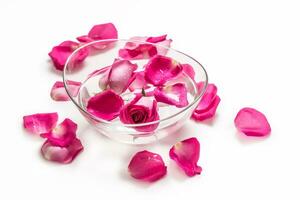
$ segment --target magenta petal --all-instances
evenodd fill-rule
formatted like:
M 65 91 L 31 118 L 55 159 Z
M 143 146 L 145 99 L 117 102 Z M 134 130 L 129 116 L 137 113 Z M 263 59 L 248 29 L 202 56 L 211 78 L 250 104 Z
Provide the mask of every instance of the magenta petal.
M 213 84 L 208 84 L 207 88 L 200 101 L 197 107 L 191 117 L 197 121 L 202 121 L 211 118 L 215 115 L 216 111 L 221 99 L 220 98 L 217 94 L 217 87 Z M 203 87 L 203 83 L 198 83 L 198 88 L 201 87 Z
M 76 38 L 79 42 L 86 43 L 94 41 L 93 40 L 93 39 L 86 35 L 83 35 Z
M 48 54 L 52 60 L 54 65 L 56 69 L 62 71 L 66 62 L 68 58 L 80 45 L 79 43 L 71 41 L 65 41 L 60 44 L 59 45 L 52 48 L 51 52 Z M 74 56 L 72 61 L 73 61 L 74 64 L 82 62 L 88 55 L 89 52 L 86 48 L 82 49 Z M 72 70 L 74 69 L 69 69 Z
M 75 123 L 71 120 L 67 118 L 61 123 L 52 130 L 50 132 L 41 134 L 41 137 L 46 138 L 54 145 L 62 147 L 66 147 L 67 146 L 75 139 L 76 135 L 77 128 L 77 124 Z
M 65 89 L 64 84 L 63 82 L 59 81 L 57 81 L 52 87 L 50 95 L 53 100 L 58 101 L 66 101 L 70 100 L 70 99 Z M 76 97 L 79 91 L 81 84 L 80 82 L 72 81 L 67 81 L 68 87 L 69 92 L 72 97 Z
M 129 89 L 131 92 L 137 90 L 146 89 L 150 86 L 147 86 L 147 83 L 144 77 L 144 72 L 143 71 L 135 73 L 135 78 L 131 84 L 130 83 Z
M 146 64 L 145 69 L 145 79 L 150 83 L 156 86 L 160 86 L 167 82 L 169 80 L 177 76 L 182 70 L 182 65 L 177 62 L 171 58 L 165 56 L 157 55 L 150 59 L 148 63 Z
M 46 133 L 52 130 L 56 125 L 58 119 L 58 115 L 55 111 L 55 113 L 41 113 L 30 115 L 24 116 L 23 119 L 23 124 L 25 129 L 32 133 L 39 134 Z
M 51 141 L 47 140 L 45 142 L 42 146 L 41 151 L 42 156 L 47 160 L 60 163 L 65 164 L 71 163 L 74 159 L 83 149 L 83 147 L 79 139 L 75 138 L 75 139 L 71 141 L 71 142 L 68 146 L 64 147 L 57 146 L 52 143 Z
M 186 175 L 191 177 L 198 174 L 201 174 L 202 170 L 202 168 L 201 167 L 197 165 L 197 163 L 199 159 L 200 149 L 200 144 L 196 137 L 195 139 L 194 137 L 182 141 L 177 143 L 170 149 L 169 154 L 170 158 L 175 161 L 178 165 L 179 167 L 183 169 Z
M 108 78 L 108 84 L 109 88 L 113 90 L 118 94 L 120 94 L 125 91 L 132 82 L 133 81 L 135 77 L 133 72 L 137 69 L 138 66 L 136 64 L 132 64 L 130 61 L 126 60 L 116 60 L 111 67 L 111 69 Z
M 234 121 L 236 127 L 239 131 L 244 133 L 245 135 L 250 136 L 260 137 L 269 135 L 271 131 L 271 128 L 269 123 L 265 115 L 259 111 L 253 108 L 246 108 L 248 107 L 241 109 L 238 113 Z
M 132 158 L 128 166 L 128 170 L 130 174 L 133 178 L 149 182 L 153 182 L 158 180 L 165 176 L 167 172 L 167 168 L 161 156 L 155 153 L 153 153 L 145 150 L 135 154 Z
M 184 107 L 188 105 L 187 94 L 187 89 L 184 83 L 177 83 L 176 84 L 160 88 L 156 88 L 154 92 L 154 96 L 155 98 L 158 102 L 162 102 L 167 104 L 174 105 L 177 107 Z
M 195 76 L 195 72 L 192 66 L 188 64 L 182 64 L 183 70 L 183 72 L 187 75 L 193 80 L 194 80 Z
M 89 99 L 87 106 L 87 110 L 93 115 L 102 119 L 110 121 L 117 117 L 119 115 L 120 111 L 124 104 L 124 102 L 122 98 L 112 90 L 107 90 L 105 91 L 97 94 Z
M 101 24 L 93 26 L 91 30 L 89 31 L 88 36 L 88 37 L 93 39 L 94 40 L 101 40 L 110 39 L 114 39 L 118 38 L 118 32 L 114 24 L 110 23 L 104 23 L 106 24 Z

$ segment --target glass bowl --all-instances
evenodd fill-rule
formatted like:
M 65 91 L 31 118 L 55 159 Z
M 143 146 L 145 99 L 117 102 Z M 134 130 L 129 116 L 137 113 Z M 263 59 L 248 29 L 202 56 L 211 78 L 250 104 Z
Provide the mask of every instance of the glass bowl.
M 69 57 L 65 65 L 63 73 L 63 79 L 65 88 L 71 100 L 88 122 L 101 133 L 112 139 L 125 143 L 134 144 L 142 144 L 154 142 L 166 136 L 175 132 L 182 127 L 186 120 L 189 120 L 194 110 L 197 106 L 202 96 L 206 89 L 208 80 L 207 73 L 201 64 L 196 60 L 190 56 L 174 49 L 147 42 L 141 41 L 118 39 L 110 39 L 108 40 L 99 40 L 84 44 L 74 51 Z M 124 124 L 117 120 L 107 121 L 97 117 L 88 112 L 86 108 L 87 102 L 91 96 L 101 91 L 98 85 L 99 77 L 90 75 L 95 71 L 111 65 L 118 56 L 118 51 L 125 46 L 127 42 L 138 44 L 149 44 L 167 51 L 165 55 L 172 58 L 182 64 L 188 64 L 192 66 L 195 72 L 195 76 L 194 80 L 188 79 L 184 75 L 184 79 L 176 80 L 176 82 L 185 82 L 188 90 L 189 103 L 186 107 L 180 108 L 173 106 L 169 106 L 162 103 L 158 103 L 160 118 L 159 120 L 146 123 L 136 124 Z M 79 63 L 75 61 L 74 57 L 81 53 L 84 50 L 89 50 L 89 54 L 84 61 Z M 72 89 L 71 81 L 82 82 L 78 94 L 74 95 Z M 148 132 L 141 131 L 137 128 L 155 124 L 158 125 L 154 131 Z M 132 93 L 126 91 L 121 95 L 126 103 L 132 99 Z M 135 63 L 140 67 L 143 67 L 149 59 L 130 60 Z M 201 88 L 195 84 L 200 82 Z

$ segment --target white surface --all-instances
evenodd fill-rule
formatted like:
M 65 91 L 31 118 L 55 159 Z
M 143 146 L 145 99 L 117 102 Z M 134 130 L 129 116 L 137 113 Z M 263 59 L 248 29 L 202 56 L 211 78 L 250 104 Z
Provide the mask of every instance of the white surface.
M 262 0 L 242 1 L 238 0 L 184 1 L 112 1 L 64 1 L 0 0 L 1 44 L 0 48 L 1 66 L 1 107 L 0 172 L 0 199 L 109 199 L 113 198 L 132 199 L 243 199 L 300 199 L 299 188 L 300 170 L 299 155 L 300 151 L 299 112 L 300 32 L 299 28 L 300 8 L 297 0 L 273 1 Z M 86 33 L 93 24 L 112 22 L 117 26 L 121 39 L 136 35 L 158 35 L 166 33 L 174 40 L 173 47 L 197 58 L 208 70 L 210 81 L 217 84 L 222 99 L 217 116 L 212 125 L 190 122 L 176 135 L 153 145 L 133 147 L 113 142 L 91 130 L 72 104 L 53 102 L 49 97 L 49 92 L 53 82 L 62 78 L 51 70 L 47 54 L 51 47 L 66 39 L 73 39 L 77 36 Z M 70 165 L 58 165 L 44 161 L 38 154 L 43 140 L 28 135 L 22 128 L 22 115 L 50 111 L 59 111 L 61 121 L 65 117 L 72 117 L 80 126 L 78 133 L 85 147 L 85 151 Z M 168 175 L 163 179 L 153 184 L 145 184 L 135 181 L 128 177 L 126 169 L 130 156 L 135 152 L 144 149 L 160 153 L 168 165 Z M 168 158 L 168 151 L 171 145 L 179 140 L 195 135 L 201 142 L 201 157 L 199 163 L 203 168 L 203 175 L 187 179 Z M 253 106 L 266 114 L 273 129 L 271 137 L 264 140 L 243 139 L 237 136 L 233 123 L 236 112 L 243 106 Z

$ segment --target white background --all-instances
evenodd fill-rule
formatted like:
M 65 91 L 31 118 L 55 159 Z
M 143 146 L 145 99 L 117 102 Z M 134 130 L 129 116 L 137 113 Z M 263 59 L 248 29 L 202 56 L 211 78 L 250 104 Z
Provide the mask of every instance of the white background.
M 300 9 L 299 0 L 251 0 L 167 1 L 161 0 L 143 1 L 139 0 L 117 1 L 113 0 L 81 1 L 66 1 L 0 0 L 0 49 L 1 67 L 0 78 L 1 96 L 0 181 L 0 199 L 109 199 L 113 198 L 124 199 L 247 199 L 300 199 L 300 158 L 299 103 L 300 31 L 299 27 Z M 52 70 L 47 54 L 53 46 L 67 39 L 72 39 L 87 32 L 93 25 L 112 21 L 118 29 L 120 38 L 141 35 L 154 36 L 167 33 L 174 40 L 172 47 L 191 55 L 200 61 L 207 69 L 210 80 L 219 87 L 219 94 L 222 100 L 214 121 L 210 123 L 196 123 L 191 121 L 181 130 L 172 136 L 153 145 L 141 146 L 128 146 L 111 141 L 92 130 L 80 115 L 71 102 L 65 103 L 53 102 L 48 95 L 54 81 L 61 79 L 60 75 Z M 79 124 L 78 134 L 86 149 L 71 165 L 60 165 L 47 162 L 40 157 L 39 151 L 43 141 L 39 138 L 28 135 L 22 128 L 22 116 L 28 114 L 58 111 L 61 120 L 68 116 Z M 130 157 L 133 153 L 144 149 L 153 151 L 162 155 L 168 167 L 168 174 L 164 179 L 152 184 L 141 183 L 130 178 L 126 171 Z M 168 150 L 175 142 L 195 135 L 201 142 L 201 156 L 199 163 L 203 168 L 202 175 L 188 179 L 168 158 Z M 273 129 L 271 136 L 263 140 L 239 137 L 233 124 L 233 120 L 238 110 L 245 106 L 253 106 L 266 114 Z

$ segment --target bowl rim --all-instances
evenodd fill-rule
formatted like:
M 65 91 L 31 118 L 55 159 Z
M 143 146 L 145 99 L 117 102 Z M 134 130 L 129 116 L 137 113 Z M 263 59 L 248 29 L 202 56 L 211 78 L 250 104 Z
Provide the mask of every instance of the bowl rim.
M 145 44 L 149 44 L 176 52 L 185 56 L 189 58 L 198 64 L 202 69 L 205 77 L 204 86 L 202 90 L 199 94 L 194 100 L 193 102 L 189 103 L 189 105 L 183 108 L 183 109 L 176 113 L 162 119 L 157 120 L 149 122 L 137 124 L 122 124 L 123 127 L 139 127 L 156 124 L 159 123 L 169 120 L 187 111 L 193 107 L 200 99 L 203 95 L 207 88 L 208 84 L 208 76 L 207 72 L 201 63 L 196 60 L 196 59 L 192 57 L 187 54 L 172 48 L 168 47 L 158 44 L 139 40 L 127 39 L 106 39 L 102 40 L 96 40 L 84 44 L 71 53 L 67 59 L 66 63 L 65 63 L 63 71 L 62 76 L 64 87 L 67 93 L 67 94 L 71 100 L 79 110 L 90 117 L 94 120 L 101 123 L 109 125 L 115 125 L 114 122 L 109 121 L 105 120 L 93 115 L 79 105 L 72 95 L 68 88 L 67 79 L 66 80 L 67 72 L 67 67 L 71 59 L 76 53 L 82 49 L 97 43 L 104 42 L 133 42 Z

